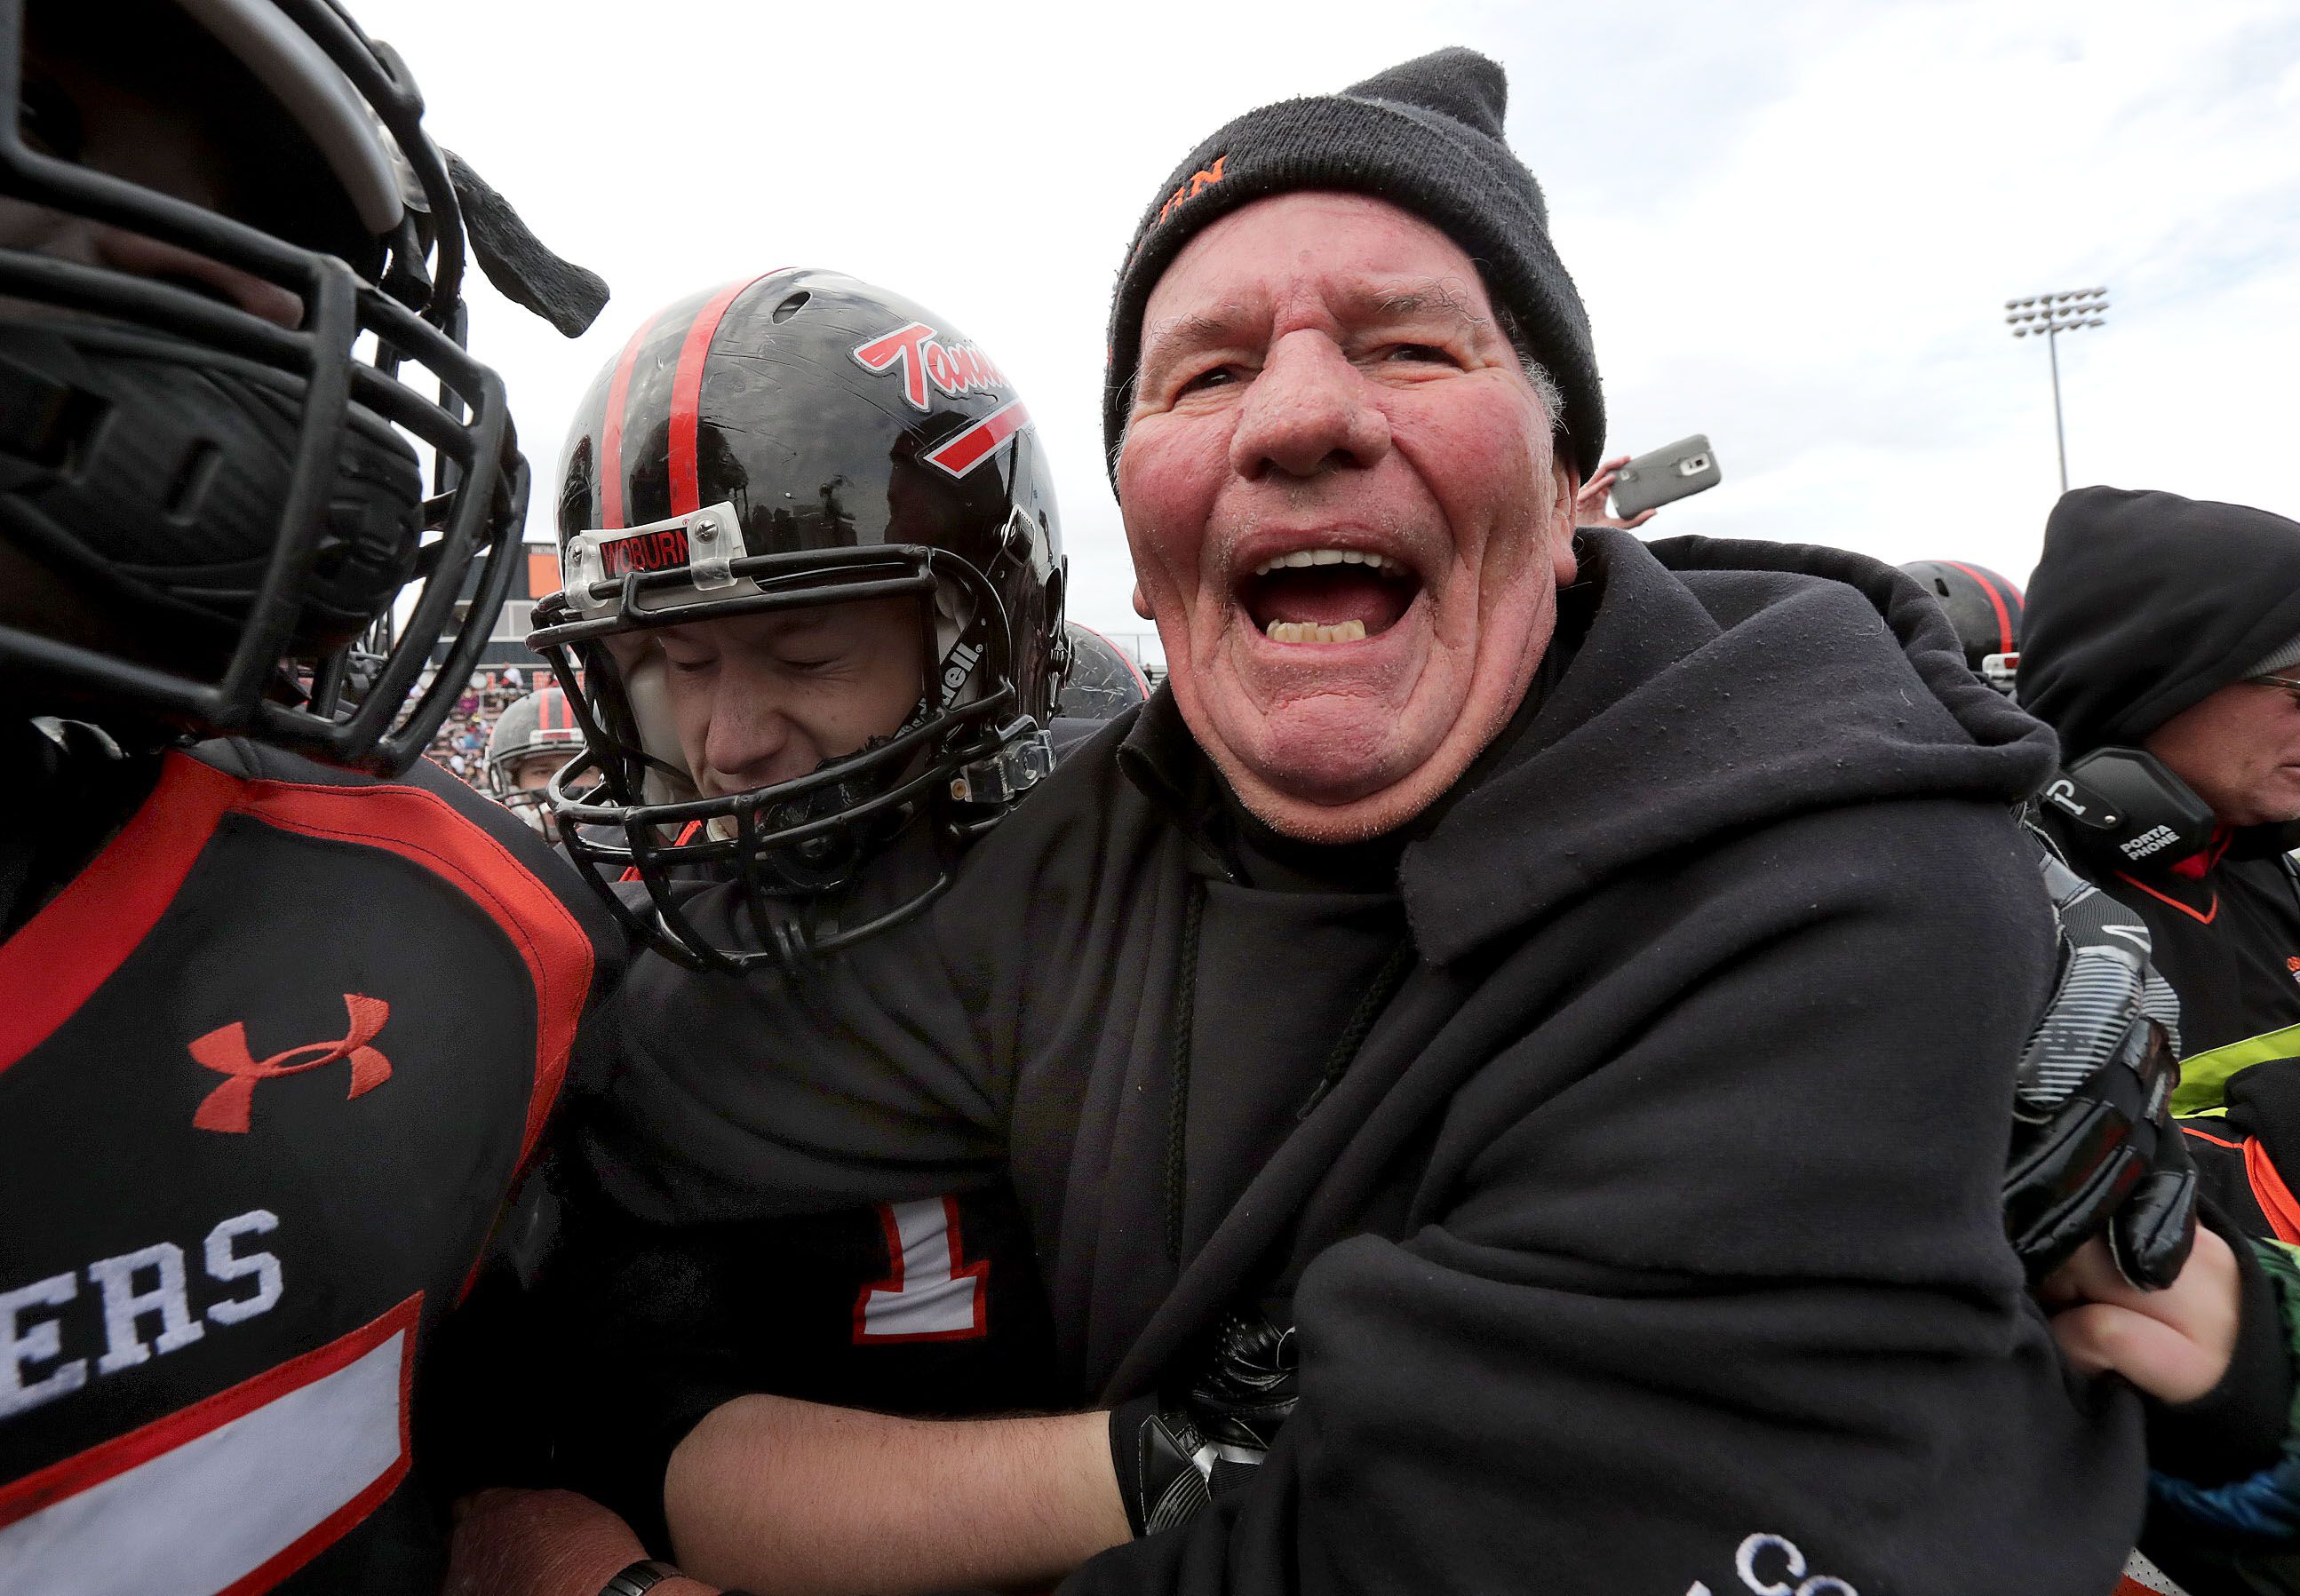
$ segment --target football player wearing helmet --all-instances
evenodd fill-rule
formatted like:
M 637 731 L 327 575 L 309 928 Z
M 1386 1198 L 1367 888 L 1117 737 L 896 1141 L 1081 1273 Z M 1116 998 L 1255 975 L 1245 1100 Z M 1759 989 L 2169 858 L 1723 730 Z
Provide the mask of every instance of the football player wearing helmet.
M 411 1451 L 411 1406 L 430 1388 L 435 1339 L 556 1095 L 586 993 L 621 952 L 612 923 L 529 829 L 416 760 L 481 645 L 515 566 L 527 484 L 497 377 L 461 346 L 466 243 L 495 279 L 578 331 L 603 287 L 541 249 L 494 193 L 429 139 L 408 70 L 329 0 L 0 0 L 0 773 L 12 804 L 0 854 L 0 1587 L 12 1591 L 417 1592 L 438 1582 L 445 1538 L 421 1484 L 439 1453 Z
M 785 270 L 695 295 L 651 319 L 595 380 L 565 448 L 559 511 L 565 588 L 538 604 L 534 645 L 552 660 L 595 752 L 554 783 L 572 852 L 597 883 L 643 882 L 644 897 L 609 895 L 638 935 L 682 964 L 735 970 L 837 949 L 918 911 L 947 881 L 939 869 L 859 915 L 840 902 L 888 839 L 915 826 L 954 844 L 979 830 L 1052 767 L 1046 731 L 1067 659 L 1062 559 L 1051 478 L 1026 407 L 981 348 L 916 303 L 833 272 Z
M 547 802 L 547 785 L 554 772 L 583 750 L 582 736 L 562 689 L 546 686 L 521 697 L 505 708 L 490 731 L 486 755 L 488 791 L 507 808 L 550 837 L 557 837 L 556 819 Z
M 670 1552 L 662 1492 L 671 1452 L 714 1409 L 756 1392 L 925 1417 L 1014 1411 L 1047 1400 L 1053 1344 L 1028 1229 L 1003 1184 L 885 1181 L 878 1155 L 860 1148 L 846 1187 L 812 1194 L 821 1211 L 760 1216 L 739 1201 L 759 1137 L 773 1135 L 776 1052 L 793 1015 L 935 897 L 965 844 L 1016 803 L 1051 763 L 1051 734 L 1072 653 L 1095 651 L 1101 717 L 1144 696 L 1139 676 L 1106 642 L 1064 628 L 1060 526 L 1046 461 L 1024 404 L 988 355 L 934 312 L 857 279 L 822 270 L 781 270 L 691 295 L 649 319 L 593 384 L 565 447 L 559 505 L 565 588 L 539 603 L 534 644 L 550 657 L 590 752 L 551 778 L 562 842 L 622 918 L 639 948 L 601 1027 L 605 1091 L 571 1113 L 553 1168 L 554 1234 L 514 1314 L 536 1327 L 497 1333 L 508 1358 L 549 1346 L 553 1390 L 520 1424 L 551 1460 L 535 1474 L 611 1505 L 658 1555 Z M 570 1525 L 567 1501 L 490 1493 L 476 1506 L 459 1559 L 472 1588 L 595 1591 L 643 1548 L 611 1520 Z

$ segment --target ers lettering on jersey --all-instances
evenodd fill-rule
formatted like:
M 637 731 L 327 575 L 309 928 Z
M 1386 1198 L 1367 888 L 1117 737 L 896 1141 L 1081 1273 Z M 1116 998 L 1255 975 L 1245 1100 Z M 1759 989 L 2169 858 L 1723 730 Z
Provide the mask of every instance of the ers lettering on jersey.
M 67 1589 L 44 1582 L 63 1575 L 74 1590 L 198 1593 L 263 1591 L 306 1561 L 395 1491 L 409 1468 L 409 1398 L 421 1292 L 366 1326 L 175 1411 L 0 1486 L 0 1589 Z M 199 1249 L 204 1306 L 196 1308 L 185 1249 L 165 1240 L 0 1293 L 0 1421 L 14 1417 L 111 1378 L 137 1378 L 148 1365 L 271 1314 L 288 1292 L 279 1256 L 255 1243 L 279 1229 L 277 1215 L 257 1209 L 218 1221 Z M 102 1340 L 84 1346 L 68 1341 L 63 1313 L 80 1294 L 82 1279 L 101 1301 Z

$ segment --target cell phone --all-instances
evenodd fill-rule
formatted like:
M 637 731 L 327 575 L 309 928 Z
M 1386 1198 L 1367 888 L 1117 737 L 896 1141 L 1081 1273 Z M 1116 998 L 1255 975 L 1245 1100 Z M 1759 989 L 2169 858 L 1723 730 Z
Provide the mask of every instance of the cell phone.
M 1629 520 L 1644 511 L 1679 500 L 1714 486 L 1722 479 L 1721 471 L 1706 435 L 1696 435 L 1660 449 L 1631 459 L 1620 471 L 1611 492 L 1616 517 Z

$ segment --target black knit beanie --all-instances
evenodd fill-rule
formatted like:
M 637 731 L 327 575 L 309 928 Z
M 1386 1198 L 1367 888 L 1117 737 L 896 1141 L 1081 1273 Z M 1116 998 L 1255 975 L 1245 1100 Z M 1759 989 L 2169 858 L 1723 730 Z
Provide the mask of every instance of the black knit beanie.
M 1403 63 L 1336 95 L 1284 101 L 1248 112 L 1213 134 L 1183 161 L 1145 212 L 1120 275 L 1112 305 L 1104 395 L 1105 458 L 1113 474 L 1138 362 L 1143 312 L 1154 286 L 1188 241 L 1213 220 L 1256 199 L 1299 190 L 1338 190 L 1371 195 L 1414 213 L 1448 236 L 1477 262 L 1490 297 L 1513 319 L 1529 353 L 1551 372 L 1564 397 L 1561 429 L 1585 482 L 1603 460 L 1604 403 L 1586 312 L 1549 239 L 1546 205 L 1538 182 L 1504 142 L 1507 82 L 1502 66 L 1475 51 L 1454 46 Z

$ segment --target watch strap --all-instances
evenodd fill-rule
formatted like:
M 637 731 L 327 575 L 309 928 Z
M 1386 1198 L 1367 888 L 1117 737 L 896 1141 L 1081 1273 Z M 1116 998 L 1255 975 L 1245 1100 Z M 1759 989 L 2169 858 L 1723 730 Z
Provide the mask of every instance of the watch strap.
M 650 1559 L 633 1562 L 610 1577 L 600 1589 L 599 1596 L 642 1596 L 654 1586 L 668 1579 L 680 1576 L 681 1571 L 671 1565 Z

